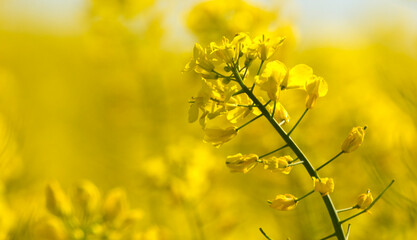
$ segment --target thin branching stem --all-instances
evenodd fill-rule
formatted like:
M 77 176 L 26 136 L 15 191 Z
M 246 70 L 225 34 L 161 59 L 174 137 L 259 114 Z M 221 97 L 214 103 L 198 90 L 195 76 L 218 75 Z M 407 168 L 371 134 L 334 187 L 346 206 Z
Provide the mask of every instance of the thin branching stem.
M 338 213 L 349 211 L 358 208 L 355 206 L 347 208 L 344 209 L 341 209 L 337 210 L 337 214 Z
M 300 201 L 313 193 L 314 193 L 314 190 L 313 190 L 309 192 L 303 196 L 295 200 L 296 202 Z
M 350 234 L 351 224 L 349 224 L 348 227 L 346 235 L 346 240 L 348 240 Z
M 266 239 L 271 240 L 272 240 L 263 230 L 262 228 L 259 228 L 260 232 L 264 235 L 262 236 L 265 236 Z
M 337 158 L 342 154 L 345 152 L 343 151 L 340 152 L 331 159 L 329 160 L 325 163 L 316 169 L 316 171 L 318 171 L 322 168 L 330 163 Z
M 331 234 L 325 237 L 320 239 L 321 240 L 325 240 L 336 236 L 336 234 L 334 233 L 332 234 Z
M 287 167 L 295 166 L 301 164 L 305 163 L 302 161 L 297 161 L 299 162 L 295 162 L 288 165 Z
M 288 136 L 290 136 L 290 135 L 295 129 L 304 117 L 309 109 L 307 107 L 306 109 L 296 123 L 293 127 L 288 133 Z
M 236 129 L 236 131 L 240 130 L 241 129 L 249 124 L 253 122 L 259 118 L 262 117 L 262 114 L 261 114 L 257 116 L 247 122 Z
M 394 182 L 396 180 L 392 180 L 387 186 L 375 199 L 369 206 L 362 211 L 356 214 L 341 221 L 340 220 L 340 224 L 342 224 L 362 214 L 368 211 L 382 196 Z
M 283 149 L 289 146 L 287 144 L 283 146 L 276 149 L 272 151 L 267 153 L 260 156 L 259 155 L 259 159 L 263 158 L 267 156 Z

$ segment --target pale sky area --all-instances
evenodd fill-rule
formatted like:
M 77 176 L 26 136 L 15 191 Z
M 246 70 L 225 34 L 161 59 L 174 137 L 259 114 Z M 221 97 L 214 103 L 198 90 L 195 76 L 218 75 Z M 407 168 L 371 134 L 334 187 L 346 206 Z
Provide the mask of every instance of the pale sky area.
M 340 42 L 350 36 L 355 36 L 361 40 L 358 31 L 361 27 L 370 28 L 385 21 L 387 25 L 393 22 L 400 22 L 413 33 L 417 34 L 417 0 L 411 0 L 293 0 L 280 4 L 281 1 L 259 0 L 248 1 L 270 9 L 282 5 L 284 16 L 295 24 L 301 39 L 309 39 L 311 43 L 325 36 L 328 41 Z M 73 34 L 84 30 L 80 27 L 83 20 L 84 12 L 88 5 L 88 1 L 84 0 L 0 0 L 0 17 L 4 19 L 2 28 L 11 29 L 21 29 L 22 24 L 30 27 L 37 26 L 36 31 L 42 30 L 65 34 Z M 201 0 L 156 0 L 156 4 L 149 10 L 147 14 L 163 12 L 165 17 L 165 26 L 169 29 L 166 38 L 167 44 L 172 43 L 178 45 L 188 45 L 192 41 L 191 37 L 184 37 L 189 35 L 184 27 L 183 20 L 188 10 Z M 146 24 L 145 17 L 139 19 L 141 25 Z

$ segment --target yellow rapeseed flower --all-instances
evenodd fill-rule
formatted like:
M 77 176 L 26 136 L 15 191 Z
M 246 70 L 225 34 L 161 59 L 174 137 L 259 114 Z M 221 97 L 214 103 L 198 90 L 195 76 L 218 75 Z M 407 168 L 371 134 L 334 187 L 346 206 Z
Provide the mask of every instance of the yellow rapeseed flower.
M 259 59 L 263 60 L 264 61 L 269 60 L 276 59 L 275 56 L 274 56 L 278 48 L 282 43 L 285 39 L 286 38 L 274 38 L 272 39 L 263 35 L 259 36 L 254 39 L 255 44 L 257 44 L 258 54 Z
M 232 172 L 236 172 L 247 173 L 257 165 L 258 157 L 256 154 L 251 154 L 243 155 L 240 153 L 230 156 L 228 156 L 226 161 L 226 165 L 230 170 Z
M 356 208 L 365 209 L 373 202 L 373 197 L 369 189 L 368 189 L 367 193 L 362 194 L 358 197 L 357 204 L 355 206 Z
M 270 206 L 275 209 L 282 211 L 286 211 L 294 209 L 297 206 L 298 202 L 296 197 L 290 194 L 279 194 L 281 195 L 277 195 L 273 201 L 271 202 Z
M 342 151 L 346 153 L 349 153 L 357 149 L 362 143 L 364 139 L 366 127 L 362 127 L 358 126 L 360 127 L 354 127 L 350 132 L 347 137 L 344 141 L 341 147 Z
M 287 67 L 281 62 L 277 60 L 276 61 L 270 62 L 266 65 L 265 69 L 261 75 L 262 76 L 256 77 L 256 81 L 259 86 L 260 86 L 262 90 L 266 91 L 271 101 L 276 101 L 279 99 L 281 88 L 280 86 L 285 77 L 287 73 Z
M 205 128 L 204 131 L 204 136 L 203 141 L 209 143 L 213 144 L 213 146 L 218 147 L 227 142 L 237 135 L 237 128 L 235 127 L 229 127 L 224 129 L 220 128 Z
M 310 80 L 314 78 L 313 69 L 307 65 L 305 64 L 298 64 L 289 70 L 287 77 L 288 78 L 285 78 L 281 85 L 283 89 L 303 89 L 305 90 L 307 84 Z
M 293 166 L 288 167 L 289 163 L 289 162 L 293 160 L 291 156 L 287 155 L 288 156 L 276 157 L 273 156 L 263 160 L 262 162 L 264 165 L 264 169 L 270 170 L 274 172 L 281 172 L 285 174 L 289 174 L 293 167 Z
M 321 193 L 322 196 L 324 196 L 334 191 L 334 182 L 332 178 L 317 178 L 313 177 L 313 182 L 314 190 Z
M 326 95 L 328 91 L 328 86 L 325 80 L 321 77 L 314 76 L 313 78 L 309 80 L 306 84 L 306 91 L 308 95 L 306 101 L 306 107 L 310 109 L 314 107 L 318 98 Z

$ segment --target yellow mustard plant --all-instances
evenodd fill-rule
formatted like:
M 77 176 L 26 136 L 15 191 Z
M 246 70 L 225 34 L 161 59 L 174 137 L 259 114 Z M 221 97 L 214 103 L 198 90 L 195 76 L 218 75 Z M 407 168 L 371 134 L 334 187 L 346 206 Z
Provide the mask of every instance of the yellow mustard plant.
M 258 162 L 257 162 L 259 158 L 256 154 L 251 154 L 243 155 L 240 153 L 230 156 L 228 156 L 226 162 L 227 167 L 229 168 L 231 172 L 239 172 L 246 173 L 248 172 L 256 166 Z
M 290 194 L 278 194 L 273 201 L 271 201 L 270 207 L 281 211 L 285 211 L 292 210 L 297 206 L 298 202 L 296 197 Z
M 298 64 L 289 70 L 285 64 L 277 59 L 280 57 L 277 51 L 285 38 L 279 37 L 274 38 L 268 37 L 264 34 L 252 39 L 247 33 L 238 33 L 230 40 L 224 37 L 221 46 L 213 42 L 204 48 L 197 44 L 194 48 L 194 56 L 186 67 L 186 71 L 194 71 L 197 77 L 202 83 L 202 88 L 197 96 L 190 100 L 189 121 L 193 122 L 200 118 L 200 124 L 204 132 L 204 141 L 218 147 L 236 137 L 238 132 L 263 116 L 286 143 L 282 146 L 263 155 L 251 154 L 244 155 L 240 153 L 227 157 L 226 164 L 230 171 L 246 173 L 252 169 L 259 163 L 264 164 L 264 169 L 289 174 L 296 165 L 302 166 L 307 170 L 309 177 L 313 179 L 313 190 L 298 199 L 293 194 L 278 195 L 271 203 L 271 207 L 280 210 L 290 210 L 295 208 L 299 201 L 316 192 L 320 193 L 332 222 L 334 233 L 329 236 L 344 240 L 346 235 L 341 224 L 357 216 L 352 216 L 341 221 L 338 213 L 345 210 L 336 210 L 330 196 L 334 191 L 334 183 L 333 178 L 320 178 L 318 171 L 344 153 L 353 151 L 363 142 L 364 128 L 354 128 L 342 146 L 342 151 L 322 165 L 316 168 L 290 136 L 310 109 L 314 108 L 317 104 L 317 98 L 326 96 L 328 89 L 326 81 L 321 77 L 314 75 L 312 68 L 304 64 Z M 283 127 L 290 123 L 289 115 L 280 100 L 282 91 L 300 90 L 304 91 L 306 96 L 305 111 L 287 132 Z M 371 198 L 365 194 L 358 203 L 362 207 L 372 207 L 368 204 Z M 289 148 L 293 153 L 279 157 L 271 155 L 285 148 Z M 259 67 L 255 74 L 248 69 L 258 61 Z M 265 92 L 269 101 L 264 100 L 262 96 Z M 392 183 L 378 196 L 380 197 Z M 213 125 L 217 127 L 207 127 Z M 261 231 L 266 237 L 265 232 Z
M 350 153 L 350 152 L 354 151 L 359 148 L 359 147 L 362 143 L 364 139 L 366 127 L 362 127 L 358 126 L 360 127 L 354 127 L 350 132 L 347 137 L 344 141 L 341 147 L 342 151 L 346 153 Z

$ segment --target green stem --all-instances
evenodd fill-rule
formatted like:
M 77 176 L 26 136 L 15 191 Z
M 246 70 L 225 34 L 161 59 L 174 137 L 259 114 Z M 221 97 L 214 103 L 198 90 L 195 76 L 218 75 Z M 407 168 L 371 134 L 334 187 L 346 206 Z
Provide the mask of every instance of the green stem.
M 302 161 L 303 161 L 303 165 L 307 171 L 310 177 L 314 177 L 319 178 L 319 176 L 315 169 L 307 158 L 301 150 L 288 134 L 287 135 L 283 128 L 279 124 L 269 113 L 256 97 L 247 87 L 243 82 L 236 68 L 232 68 L 233 73 L 237 80 L 237 82 L 252 101 L 257 105 L 259 109 L 265 117 L 270 123 L 281 137 L 292 150 L 297 157 Z M 339 222 L 340 221 L 330 196 L 328 194 L 322 197 L 324 202 L 331 219 L 335 233 L 339 240 L 345 240 L 345 237 L 342 226 Z
M 350 225 L 349 223 L 346 235 L 346 240 L 348 240 L 350 232 L 351 227 L 351 223 Z
M 320 239 L 321 240 L 325 240 L 335 236 L 337 235 L 334 233 L 332 234 Z
M 236 131 L 237 131 L 251 123 L 261 117 L 262 117 L 262 114 L 259 115 L 252 119 L 247 122 L 241 126 L 236 129 Z
M 307 107 L 306 110 L 304 112 L 293 127 L 289 132 L 288 135 L 289 137 L 290 135 L 295 129 L 301 121 L 309 109 Z
M 260 66 L 259 67 L 256 75 L 258 76 L 259 75 L 263 65 L 264 64 L 264 60 L 262 60 Z M 255 86 L 255 82 L 254 82 L 250 90 L 252 93 L 253 91 Z
M 266 239 L 271 240 L 273 240 L 271 238 L 267 236 L 267 235 L 263 230 L 262 228 L 259 228 L 260 232 L 264 235 Z
M 352 210 L 357 208 L 358 207 L 354 206 L 352 207 L 351 207 L 343 209 L 337 210 L 337 213 L 339 213 Z
M 274 104 L 272 113 L 271 114 L 271 115 L 273 118 L 275 113 L 276 107 L 276 100 L 274 100 Z
M 329 160 L 325 163 L 316 169 L 316 171 L 318 171 L 325 166 L 334 160 L 342 154 L 345 152 L 343 151 L 340 152 L 335 156 L 331 159 Z
M 283 146 L 268 153 L 264 154 L 260 156 L 259 155 L 259 159 L 263 158 L 278 151 L 283 149 L 289 146 L 287 144 Z
M 297 165 L 305 163 L 303 161 L 299 161 L 299 162 L 292 163 L 286 166 L 289 167 Z
M 340 224 L 342 224 L 362 214 L 368 211 L 382 196 L 394 182 L 396 180 L 392 180 L 388 185 L 378 196 L 367 208 L 360 212 L 356 214 L 341 221 L 340 220 Z
M 316 191 L 313 190 L 309 192 L 300 198 L 299 198 L 295 200 L 296 202 L 300 201 L 310 195 Z

